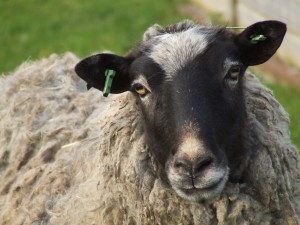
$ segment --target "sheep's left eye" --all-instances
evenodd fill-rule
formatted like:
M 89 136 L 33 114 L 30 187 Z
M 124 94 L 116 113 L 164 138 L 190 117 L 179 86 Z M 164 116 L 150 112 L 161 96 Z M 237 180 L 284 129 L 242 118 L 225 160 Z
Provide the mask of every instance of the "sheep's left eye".
M 233 80 L 237 80 L 240 74 L 241 70 L 240 66 L 234 66 L 231 68 L 230 69 L 228 73 L 228 77 Z

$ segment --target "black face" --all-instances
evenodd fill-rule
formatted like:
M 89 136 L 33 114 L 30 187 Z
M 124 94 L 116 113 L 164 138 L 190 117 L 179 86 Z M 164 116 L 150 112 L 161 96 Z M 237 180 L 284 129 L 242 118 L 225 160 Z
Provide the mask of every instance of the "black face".
M 183 67 L 171 74 L 167 74 L 163 67 L 157 63 L 151 53 L 141 56 L 132 63 L 129 72 L 132 81 L 131 89 L 135 94 L 139 101 L 143 114 L 148 137 L 148 142 L 157 159 L 165 169 L 169 181 L 173 188 L 183 197 L 192 200 L 208 200 L 216 196 L 223 188 L 229 174 L 228 166 L 232 171 L 239 162 L 235 155 L 241 155 L 243 150 L 242 142 L 243 123 L 245 116 L 242 82 L 246 67 L 239 59 L 238 49 L 230 39 L 221 37 L 214 40 L 195 57 L 187 61 Z
M 106 69 L 115 70 L 116 74 L 113 82 L 112 93 L 120 93 L 128 90 L 132 91 L 138 100 L 143 116 L 148 139 L 148 145 L 158 161 L 164 169 L 167 181 L 177 194 L 190 201 L 211 201 L 221 193 L 229 177 L 234 177 L 241 172 L 241 160 L 248 154 L 243 141 L 243 128 L 246 117 L 243 90 L 243 77 L 247 66 L 262 63 L 272 56 L 280 45 L 286 30 L 285 24 L 277 21 L 267 21 L 254 24 L 246 29 L 240 34 L 234 34 L 225 29 L 201 26 L 188 22 L 184 22 L 170 26 L 165 29 L 158 29 L 152 34 L 144 34 L 145 40 L 125 58 L 109 54 L 100 54 L 89 57 L 81 61 L 75 68 L 80 77 L 87 81 L 89 87 L 94 87 L 102 90 L 105 82 L 104 76 L 100 76 Z M 266 38 L 260 42 L 253 43 L 250 39 L 258 35 L 262 35 Z

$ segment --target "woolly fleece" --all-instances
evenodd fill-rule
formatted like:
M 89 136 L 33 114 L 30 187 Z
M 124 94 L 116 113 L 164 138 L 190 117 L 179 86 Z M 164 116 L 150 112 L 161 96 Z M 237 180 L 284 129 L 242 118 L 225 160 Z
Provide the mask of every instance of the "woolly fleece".
M 244 225 L 293 225 L 298 224 L 297 218 L 300 214 L 300 166 L 297 150 L 291 143 L 288 127 L 290 118 L 270 92 L 249 73 L 245 77 L 245 90 L 248 116 L 247 121 L 247 146 L 252 153 L 241 183 L 227 183 L 222 195 L 213 204 L 206 205 L 188 202 L 177 196 L 159 176 L 161 169 L 156 163 L 144 140 L 144 133 L 141 124 L 141 116 L 133 96 L 129 93 L 103 98 L 101 93 L 94 89 L 86 91 L 85 83 L 74 74 L 74 67 L 79 59 L 70 52 L 61 57 L 54 55 L 36 62 L 26 62 L 10 74 L 0 79 L 0 225 L 48 224 L 133 225 L 147 224 Z

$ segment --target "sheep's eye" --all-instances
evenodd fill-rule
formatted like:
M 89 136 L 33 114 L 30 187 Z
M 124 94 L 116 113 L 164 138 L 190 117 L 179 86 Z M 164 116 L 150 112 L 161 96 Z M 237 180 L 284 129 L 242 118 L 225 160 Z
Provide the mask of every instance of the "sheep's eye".
M 228 78 L 230 78 L 232 80 L 237 80 L 240 74 L 241 69 L 240 66 L 234 66 L 231 68 L 230 69 L 228 73 Z
M 149 92 L 143 85 L 136 83 L 138 84 L 134 84 L 132 89 L 142 97 L 143 97 L 149 93 Z

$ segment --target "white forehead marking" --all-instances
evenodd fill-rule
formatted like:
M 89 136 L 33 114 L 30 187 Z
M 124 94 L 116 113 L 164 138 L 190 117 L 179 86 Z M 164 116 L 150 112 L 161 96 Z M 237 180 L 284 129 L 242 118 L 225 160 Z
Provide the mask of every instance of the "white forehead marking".
M 206 32 L 201 32 L 199 27 L 195 27 L 188 30 L 177 33 L 169 33 L 165 34 L 155 37 L 157 40 L 153 46 L 149 56 L 157 63 L 163 68 L 166 73 L 167 77 L 171 78 L 175 73 L 177 71 L 185 66 L 187 62 L 192 60 L 199 54 L 205 50 L 208 44 L 208 40 L 209 34 Z

